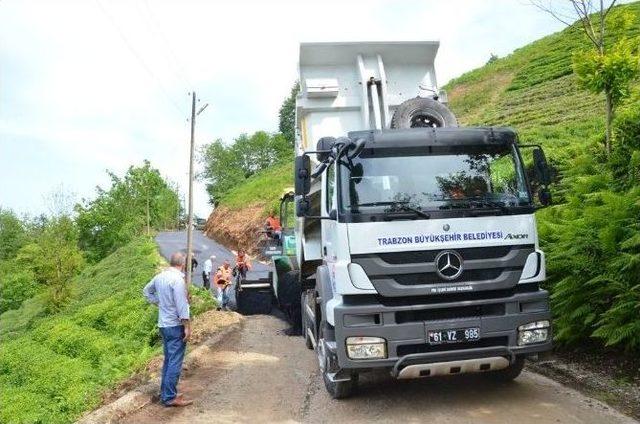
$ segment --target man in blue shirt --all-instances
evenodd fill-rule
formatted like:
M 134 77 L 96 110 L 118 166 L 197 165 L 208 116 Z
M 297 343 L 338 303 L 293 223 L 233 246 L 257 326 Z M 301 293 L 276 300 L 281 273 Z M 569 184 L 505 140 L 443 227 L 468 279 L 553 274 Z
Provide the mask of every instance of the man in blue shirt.
M 143 293 L 148 302 L 159 307 L 158 325 L 163 341 L 164 360 L 161 381 L 161 402 L 166 406 L 187 406 L 193 402 L 183 398 L 177 391 L 177 386 L 180 376 L 187 342 L 191 336 L 189 303 L 187 289 L 184 278 L 186 257 L 183 253 L 177 252 L 170 257 L 170 267 L 155 276 L 143 289 Z

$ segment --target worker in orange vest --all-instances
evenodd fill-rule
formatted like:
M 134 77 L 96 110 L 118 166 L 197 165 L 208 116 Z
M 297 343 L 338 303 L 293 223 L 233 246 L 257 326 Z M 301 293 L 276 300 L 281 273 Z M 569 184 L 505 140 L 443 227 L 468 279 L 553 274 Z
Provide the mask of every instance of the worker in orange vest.
M 228 292 L 230 285 L 231 287 L 232 279 L 233 269 L 231 268 L 229 260 L 224 260 L 223 265 L 218 268 L 214 277 L 214 282 L 218 290 L 217 295 L 217 299 L 219 304 L 219 308 L 223 310 L 227 310 L 227 306 L 229 302 L 229 297 Z
M 236 257 L 236 270 L 241 274 L 242 278 L 246 278 L 247 271 L 251 269 L 251 265 L 249 257 L 243 249 L 238 249 Z
M 271 211 L 266 221 L 265 228 L 266 226 L 267 235 L 272 238 L 276 239 L 280 239 L 281 229 L 281 224 L 279 218 L 275 216 L 275 212 Z

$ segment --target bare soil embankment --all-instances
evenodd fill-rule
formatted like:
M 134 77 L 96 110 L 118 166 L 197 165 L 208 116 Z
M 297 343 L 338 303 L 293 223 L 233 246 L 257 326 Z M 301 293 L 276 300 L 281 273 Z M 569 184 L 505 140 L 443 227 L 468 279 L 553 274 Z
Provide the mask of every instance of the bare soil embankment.
M 240 209 L 233 209 L 223 206 L 217 207 L 208 218 L 204 231 L 207 236 L 215 240 L 219 243 L 231 249 L 237 249 L 241 248 L 252 254 L 258 253 L 256 247 L 256 242 L 259 237 L 259 231 L 263 228 L 263 224 L 265 219 L 265 203 L 255 203 Z

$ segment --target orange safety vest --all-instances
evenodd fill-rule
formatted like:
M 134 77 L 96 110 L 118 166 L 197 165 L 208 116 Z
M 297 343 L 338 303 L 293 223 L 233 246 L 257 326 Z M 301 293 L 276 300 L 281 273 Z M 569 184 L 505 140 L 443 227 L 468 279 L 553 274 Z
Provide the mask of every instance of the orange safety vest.
M 266 221 L 268 226 L 272 229 L 277 231 L 281 229 L 281 226 L 279 218 L 275 217 L 268 217 Z
M 224 266 L 220 266 L 217 270 L 214 279 L 215 284 L 221 286 L 225 286 L 230 284 L 232 279 L 232 273 L 233 271 L 231 267 L 225 269 Z

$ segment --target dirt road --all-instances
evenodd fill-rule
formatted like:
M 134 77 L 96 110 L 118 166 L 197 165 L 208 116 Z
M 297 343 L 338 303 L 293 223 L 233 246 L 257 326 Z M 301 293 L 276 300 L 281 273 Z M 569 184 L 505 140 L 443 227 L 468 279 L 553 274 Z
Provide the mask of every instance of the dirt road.
M 432 379 L 397 381 L 384 374 L 362 375 L 359 394 L 351 400 L 334 401 L 329 398 L 316 371 L 317 367 L 313 352 L 306 349 L 300 337 L 288 337 L 283 332 L 287 325 L 273 315 L 247 317 L 243 330 L 230 337 L 204 359 L 202 367 L 188 371 L 179 388 L 189 397 L 195 399 L 194 405 L 183 409 L 166 408 L 156 404 L 149 405 L 126 419 L 126 423 L 251 423 L 326 422 L 467 423 L 633 423 L 637 421 L 621 415 L 599 402 L 536 374 L 525 372 L 515 382 L 508 384 L 491 383 L 479 375 L 436 380 Z

